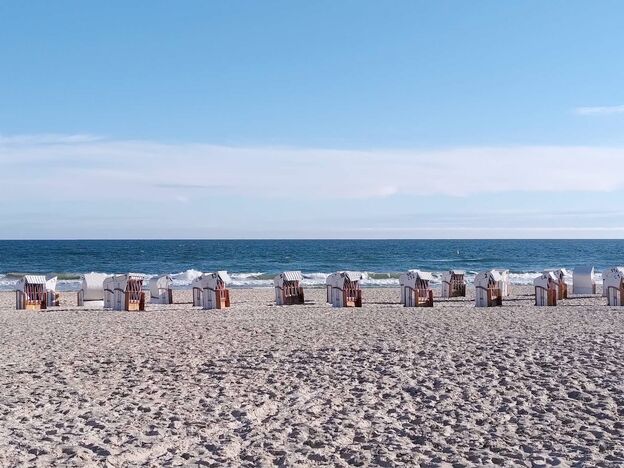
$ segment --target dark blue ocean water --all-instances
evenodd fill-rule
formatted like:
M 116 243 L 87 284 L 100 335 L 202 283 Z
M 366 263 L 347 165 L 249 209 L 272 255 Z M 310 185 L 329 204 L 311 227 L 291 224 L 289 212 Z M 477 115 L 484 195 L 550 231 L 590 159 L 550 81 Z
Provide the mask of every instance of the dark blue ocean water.
M 590 264 L 596 266 L 599 271 L 607 267 L 624 264 L 624 240 L 313 240 L 104 240 L 56 241 L 0 241 L 0 288 L 9 289 L 16 276 L 21 273 L 57 274 L 69 284 L 82 273 L 93 271 L 115 273 L 132 271 L 150 275 L 164 273 L 176 274 L 177 282 L 181 285 L 188 283 L 198 271 L 229 270 L 239 284 L 266 285 L 274 273 L 284 270 L 302 270 L 310 282 L 322 282 L 325 274 L 341 269 L 359 270 L 370 273 L 371 284 L 392 284 L 398 273 L 412 267 L 437 272 L 450 268 L 458 268 L 473 272 L 488 268 L 506 268 L 512 272 L 512 281 L 528 283 L 535 273 L 551 267 L 563 267 L 572 269 L 576 266 Z

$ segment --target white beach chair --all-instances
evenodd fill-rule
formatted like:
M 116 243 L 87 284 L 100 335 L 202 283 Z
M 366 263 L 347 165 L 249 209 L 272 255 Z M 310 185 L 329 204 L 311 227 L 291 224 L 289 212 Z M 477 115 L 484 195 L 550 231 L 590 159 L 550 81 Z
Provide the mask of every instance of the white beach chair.
M 341 271 L 329 275 L 326 281 L 327 293 L 327 301 L 334 307 L 362 307 L 362 292 L 360 286 L 360 282 L 364 277 L 363 273 L 351 271 Z
M 603 281 L 603 287 L 606 293 L 607 301 L 609 306 L 624 306 L 624 269 L 620 268 L 613 268 L 609 275 Z
M 596 294 L 595 270 L 593 266 L 581 266 L 575 268 L 573 272 L 573 294 L 582 294 L 591 295 Z
M 93 272 L 82 275 L 81 280 L 81 288 L 77 294 L 77 306 L 84 306 L 86 302 L 91 306 L 104 306 L 104 282 L 108 276 L 107 274 Z
M 104 307 L 108 309 L 119 311 L 145 311 L 145 294 L 143 290 L 144 275 L 133 273 L 128 274 L 116 275 L 108 277 L 104 280 Z
M 483 271 L 477 274 L 474 281 L 475 291 L 475 307 L 491 307 L 502 306 L 502 295 L 503 277 L 499 271 L 495 270 L 490 270 L 486 271 Z
M 557 269 L 547 269 L 542 273 L 553 273 L 556 279 L 557 283 L 557 300 L 568 299 L 568 286 L 565 278 L 569 278 L 571 275 L 567 270 L 563 268 Z
M 304 304 L 304 292 L 300 282 L 304 279 L 300 271 L 285 271 L 274 277 L 274 281 L 275 299 L 276 305 L 285 305 Z
M 466 297 L 466 290 L 465 271 L 461 270 L 447 270 L 442 275 L 442 280 L 441 297 L 445 298 L 462 297 Z
M 511 289 L 510 275 L 510 271 L 506 269 L 494 269 L 499 273 L 501 277 L 500 284 L 501 293 L 502 297 L 509 297 Z
M 615 277 L 624 274 L 624 267 L 614 267 L 603 270 L 602 277 L 603 286 L 602 291 L 602 296 L 607 298 L 607 289 L 606 284 L 610 281 L 612 277 Z
M 230 307 L 230 293 L 226 286 L 232 281 L 226 271 L 218 271 L 211 273 L 205 273 L 194 280 L 192 284 L 193 294 L 193 306 L 202 306 L 204 310 L 217 309 L 221 309 Z
M 535 296 L 535 306 L 556 306 L 558 297 L 559 280 L 553 272 L 545 272 L 534 280 Z
M 43 310 L 53 306 L 59 306 L 59 295 L 56 291 L 57 277 L 47 279 L 42 275 L 25 275 L 17 282 L 16 289 L 16 310 Z
M 400 275 L 399 279 L 400 287 L 400 300 L 404 307 L 433 307 L 433 292 L 430 287 L 430 283 L 433 279 L 432 273 L 428 272 L 423 272 L 419 270 L 410 270 Z
M 150 295 L 150 303 L 157 304 L 173 304 L 173 293 L 172 289 L 173 283 L 173 278 L 169 275 L 161 275 L 150 279 L 149 283 Z

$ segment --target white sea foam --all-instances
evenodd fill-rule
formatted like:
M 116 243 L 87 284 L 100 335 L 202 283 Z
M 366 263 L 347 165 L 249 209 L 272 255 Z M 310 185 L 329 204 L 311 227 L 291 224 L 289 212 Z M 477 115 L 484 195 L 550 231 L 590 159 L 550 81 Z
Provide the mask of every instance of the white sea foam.
M 203 274 L 202 272 L 194 269 L 190 269 L 183 272 L 176 273 L 171 275 L 173 282 L 174 286 L 184 286 L 189 285 L 197 278 Z
M 273 287 L 273 273 L 257 272 L 231 272 L 232 287 Z M 364 278 L 361 282 L 364 287 L 398 287 L 400 272 L 390 273 L 364 272 Z M 172 274 L 174 287 L 180 289 L 188 288 L 194 279 L 204 273 L 198 270 L 190 269 L 185 271 Z M 330 273 L 322 272 L 304 272 L 302 284 L 308 287 L 321 287 L 325 285 L 326 280 Z M 521 285 L 530 285 L 541 272 L 531 271 L 533 272 L 510 273 L 509 277 L 512 284 Z M 60 291 L 78 291 L 81 283 L 80 278 L 60 279 L 57 286 Z M 9 291 L 14 289 L 18 280 L 16 276 L 0 275 L 0 290 Z M 442 272 L 433 272 L 433 286 L 441 283 Z M 468 283 L 472 283 L 477 273 L 476 271 L 466 271 L 466 279 Z M 602 273 L 596 273 L 596 284 L 602 284 Z M 152 277 L 157 274 L 145 274 L 146 282 Z M 572 277 L 567 277 L 567 282 L 572 283 Z
M 5 289 L 5 286 L 14 285 L 15 285 L 16 281 L 16 280 L 7 279 L 5 275 L 0 275 L 0 290 Z
M 303 278 L 302 285 L 324 285 L 329 274 L 327 273 L 314 272 L 316 273 L 302 273 Z
M 388 287 L 399 286 L 399 281 L 397 278 L 375 279 L 366 278 L 361 281 L 362 286 L 377 287 Z
M 260 272 L 254 272 L 250 273 L 231 273 L 230 276 L 233 279 L 237 279 L 241 280 L 258 278 L 264 275 L 264 273 Z
M 265 279 L 241 279 L 237 280 L 233 278 L 229 286 L 238 287 L 273 287 L 273 281 Z
M 524 273 L 510 273 L 509 276 L 510 281 L 512 284 L 523 285 L 531 285 L 536 278 L 542 274 L 541 272 L 528 272 Z

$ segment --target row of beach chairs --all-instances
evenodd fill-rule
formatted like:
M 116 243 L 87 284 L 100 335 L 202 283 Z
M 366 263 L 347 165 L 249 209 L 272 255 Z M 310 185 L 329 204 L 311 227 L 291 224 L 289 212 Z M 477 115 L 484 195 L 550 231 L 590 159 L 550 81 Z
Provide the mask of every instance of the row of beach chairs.
M 145 310 L 146 296 L 144 290 L 145 276 L 140 274 L 132 273 L 111 276 L 99 273 L 90 273 L 82 276 L 81 287 L 77 294 L 77 306 L 100 306 L 106 309 L 115 310 L 138 311 Z M 26 275 L 18 281 L 16 289 L 16 309 L 40 310 L 59 305 L 59 295 L 55 290 L 57 281 L 56 277 L 49 279 L 41 275 Z M 193 306 L 202 306 L 206 309 L 230 307 L 229 292 L 225 285 L 231 280 L 224 270 L 212 273 L 204 273 L 193 281 Z M 173 304 L 173 278 L 169 275 L 162 275 L 149 279 L 150 303 L 155 304 Z
M 81 290 L 77 293 L 77 306 L 84 306 L 89 304 L 111 310 L 140 311 L 145 310 L 144 275 L 132 273 L 111 276 L 98 273 L 83 274 Z M 57 277 L 49 279 L 40 275 L 26 275 L 18 282 L 16 290 L 16 309 L 40 310 L 59 305 L 59 295 L 56 291 Z M 230 292 L 227 286 L 231 280 L 226 270 L 203 274 L 192 282 L 192 305 L 208 309 L 222 309 L 230 307 Z M 339 271 L 328 276 L 326 283 L 327 303 L 334 307 L 362 307 L 362 291 L 359 283 L 364 279 L 364 273 L 351 271 Z M 487 270 L 477 274 L 474 280 L 476 307 L 491 307 L 502 306 L 504 298 L 510 295 L 509 270 Z M 400 276 L 400 303 L 406 307 L 434 307 L 434 294 L 430 284 L 434 278 L 431 273 L 418 270 L 409 270 Z M 554 269 L 545 271 L 534 280 L 535 306 L 556 306 L 559 300 L 568 299 L 568 284 L 565 280 L 571 276 L 566 269 Z M 275 299 L 276 305 L 304 304 L 303 275 L 298 271 L 285 271 L 274 277 Z M 610 306 L 624 306 L 624 267 L 615 267 L 603 271 L 603 294 Z M 150 304 L 173 304 L 173 279 L 169 274 L 149 279 Z M 442 275 L 441 298 L 466 297 L 465 272 L 460 270 L 449 270 Z M 593 266 L 574 269 L 573 280 L 573 295 L 596 295 L 595 273 Z
M 579 295 L 595 295 L 597 290 L 594 267 L 577 267 L 572 275 L 565 269 L 552 269 L 546 270 L 533 281 L 536 306 L 556 306 L 558 301 L 569 298 L 567 278 L 572 277 L 572 294 Z M 487 270 L 477 274 L 474 280 L 476 307 L 489 307 L 502 306 L 503 298 L 509 296 L 510 283 L 508 270 Z M 432 278 L 431 273 L 423 272 L 416 270 L 411 270 L 401 276 L 400 282 L 401 290 L 401 302 L 406 306 L 417 306 L 429 307 L 433 306 L 433 295 L 429 283 Z M 624 267 L 614 267 L 604 271 L 602 275 L 603 281 L 603 297 L 607 297 L 607 304 L 611 306 L 624 306 Z M 443 274 L 442 281 L 442 292 L 441 297 L 447 298 L 454 297 L 465 297 L 466 284 L 463 271 L 452 270 Z
M 110 276 L 99 273 L 90 273 L 83 276 L 81 288 L 77 295 L 77 306 L 90 304 L 112 310 L 145 311 L 144 275 L 133 273 Z M 17 284 L 16 309 L 40 310 L 59 305 L 59 295 L 56 291 L 56 277 L 49 279 L 41 275 L 26 275 Z M 227 286 L 231 281 L 227 271 L 218 271 L 211 273 L 204 273 L 192 282 L 193 306 L 205 309 L 222 309 L 230 307 L 230 292 Z M 364 279 L 364 273 L 351 271 L 339 271 L 328 276 L 326 283 L 327 302 L 334 307 L 362 307 L 362 291 L 359 283 Z M 504 297 L 509 296 L 509 270 L 488 270 L 478 273 L 474 280 L 476 307 L 491 307 L 502 306 Z M 431 273 L 418 270 L 409 270 L 400 276 L 400 303 L 406 307 L 433 307 L 434 297 L 430 284 L 434 277 Z M 568 284 L 569 272 L 562 268 L 545 271 L 534 280 L 535 306 L 556 306 L 559 300 L 568 299 Z M 285 271 L 274 277 L 275 305 L 304 304 L 303 277 L 300 271 Z M 614 267 L 603 272 L 603 294 L 610 306 L 624 306 L 624 267 Z M 173 279 L 169 274 L 149 279 L 150 303 L 155 304 L 173 304 Z M 442 275 L 441 298 L 466 297 L 465 272 L 460 270 L 449 270 Z M 579 295 L 596 295 L 594 267 L 582 267 L 574 269 L 572 293 Z

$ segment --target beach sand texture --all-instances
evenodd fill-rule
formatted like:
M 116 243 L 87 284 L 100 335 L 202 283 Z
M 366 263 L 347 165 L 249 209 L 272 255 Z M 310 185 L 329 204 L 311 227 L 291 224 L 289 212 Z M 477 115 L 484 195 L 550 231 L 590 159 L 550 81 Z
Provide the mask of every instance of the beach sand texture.
M 0 466 L 180 466 L 198 464 L 208 466 L 312 466 L 480 465 L 539 466 L 623 466 L 624 456 L 624 309 L 607 308 L 602 297 L 565 300 L 556 308 L 534 308 L 530 287 L 516 287 L 502 309 L 475 309 L 471 299 L 438 300 L 434 309 L 406 309 L 398 305 L 398 289 L 365 289 L 363 309 L 332 309 L 324 303 L 324 289 L 306 290 L 306 306 L 274 307 L 272 289 L 233 289 L 231 310 L 204 311 L 190 307 L 190 293 L 175 291 L 175 300 L 186 303 L 167 306 L 149 306 L 147 312 L 116 312 L 76 309 L 74 294 L 62 294 L 62 307 L 43 312 L 14 311 L 14 293 L 0 293 Z

